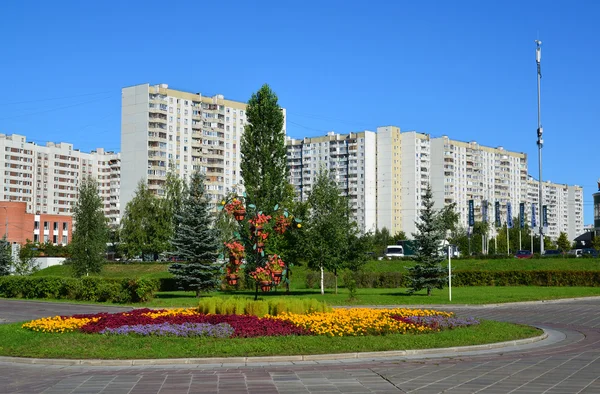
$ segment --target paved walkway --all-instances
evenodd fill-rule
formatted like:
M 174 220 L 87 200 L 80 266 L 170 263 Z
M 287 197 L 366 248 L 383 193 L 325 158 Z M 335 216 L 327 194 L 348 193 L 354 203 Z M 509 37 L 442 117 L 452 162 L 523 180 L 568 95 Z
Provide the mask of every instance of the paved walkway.
M 171 393 L 381 393 L 600 393 L 600 297 L 557 302 L 531 303 L 481 307 L 438 307 L 462 315 L 534 325 L 547 329 L 550 336 L 548 340 L 522 346 L 515 346 L 498 350 L 474 351 L 461 354 L 443 352 L 392 357 L 384 359 L 353 359 L 242 364 L 209 365 L 205 364 L 111 367 L 83 366 L 37 365 L 0 362 L 0 393 L 35 393 L 58 394 L 126 393 L 130 394 Z M 4 321 L 20 321 L 48 315 L 96 312 L 106 308 L 94 306 L 0 300 L 0 318 Z M 109 308 L 114 312 L 122 308 Z

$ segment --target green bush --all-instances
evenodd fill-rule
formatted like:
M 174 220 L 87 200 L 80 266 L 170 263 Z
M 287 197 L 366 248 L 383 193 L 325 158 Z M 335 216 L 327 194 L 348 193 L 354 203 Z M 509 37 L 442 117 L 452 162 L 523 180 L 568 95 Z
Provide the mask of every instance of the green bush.
M 262 317 L 268 314 L 274 316 L 286 312 L 298 314 L 304 314 L 314 312 L 321 312 L 330 311 L 331 307 L 324 303 L 315 299 L 298 299 L 281 297 L 255 301 L 251 298 L 247 298 L 234 296 L 226 298 L 220 297 L 206 297 L 201 299 L 199 303 L 198 309 L 200 313 L 223 314 L 247 314 Z
M 572 286 L 595 287 L 600 286 L 600 271 L 543 270 L 501 271 L 453 271 L 452 286 Z M 389 288 L 408 287 L 410 279 L 402 272 L 353 272 L 347 271 L 342 274 L 340 285 L 344 286 L 353 280 L 358 288 Z M 320 281 L 320 274 L 316 272 L 309 272 L 306 276 L 306 288 L 318 288 Z M 332 273 L 325 273 L 325 288 L 331 288 L 335 285 Z
M 7 276 L 0 278 L 0 296 L 8 298 L 45 299 L 63 299 L 87 301 L 110 302 L 121 303 L 142 302 L 150 300 L 159 287 L 158 279 L 110 279 L 99 277 L 67 278 L 59 277 Z

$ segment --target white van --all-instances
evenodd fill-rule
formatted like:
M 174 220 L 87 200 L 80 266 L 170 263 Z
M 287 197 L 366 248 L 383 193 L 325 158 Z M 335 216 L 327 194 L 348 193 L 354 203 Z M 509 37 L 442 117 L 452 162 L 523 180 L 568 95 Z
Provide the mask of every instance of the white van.
M 390 245 L 386 247 L 385 257 L 389 260 L 395 257 L 404 257 L 404 251 L 402 246 L 400 245 Z

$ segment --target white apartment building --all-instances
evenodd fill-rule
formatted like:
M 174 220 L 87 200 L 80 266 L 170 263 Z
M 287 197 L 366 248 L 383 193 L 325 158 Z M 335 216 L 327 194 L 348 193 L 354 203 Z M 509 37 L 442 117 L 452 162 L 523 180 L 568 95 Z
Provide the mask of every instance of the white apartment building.
M 44 146 L 26 140 L 25 136 L 16 134 L 8 135 L 0 134 L 0 151 L 4 153 L 0 158 L 0 167 L 4 169 L 0 174 L 0 181 L 3 185 L 0 195 L 0 200 L 26 202 L 26 213 L 43 214 L 70 215 L 78 197 L 78 185 L 84 177 L 90 176 L 97 180 L 99 185 L 99 193 L 103 200 L 105 214 L 112 220 L 115 211 L 119 210 L 118 192 L 120 159 L 118 153 L 105 152 L 102 148 L 88 153 L 81 152 L 68 143 L 56 143 L 49 142 Z M 112 176 L 116 187 L 110 188 Z
M 402 137 L 400 128 L 393 126 L 377 127 L 377 186 L 376 190 L 377 198 L 377 229 L 387 228 L 393 236 L 403 229 L 402 214 L 402 177 L 401 173 L 402 169 Z
M 523 153 L 507 151 L 502 147 L 486 147 L 474 142 L 462 142 L 446 137 L 432 138 L 427 134 L 415 132 L 401 132 L 397 126 L 378 127 L 377 133 L 368 132 L 345 134 L 330 133 L 326 136 L 287 141 L 290 181 L 296 188 L 298 198 L 307 199 L 319 168 L 323 166 L 335 175 L 343 195 L 347 194 L 356 208 L 354 212 L 362 231 L 386 228 L 393 234 L 403 230 L 409 238 L 416 232 L 415 223 L 419 217 L 426 188 L 430 183 L 436 210 L 455 202 L 461 227 L 468 227 L 468 200 L 474 200 L 475 221 L 482 221 L 482 205 L 487 202 L 487 218 L 491 225 L 492 236 L 495 236 L 495 203 L 499 201 L 501 224 L 507 220 L 507 202 L 512 203 L 512 217 L 518 217 L 520 203 L 525 203 L 526 219 L 530 224 L 531 203 L 537 203 L 537 183 L 528 177 L 527 156 Z M 583 231 L 583 190 L 577 186 L 558 185 L 545 182 L 545 202 L 548 206 L 549 236 L 555 238 L 564 230 L 572 240 Z M 354 184 L 354 170 L 357 176 Z
M 402 231 L 404 231 L 407 237 L 412 238 L 412 234 L 416 232 L 416 222 L 423 207 L 422 203 L 423 197 L 431 180 L 431 159 L 432 151 L 430 135 L 411 131 L 401 133 L 401 181 L 400 185 L 401 189 L 401 199 Z M 434 199 L 436 194 L 434 191 Z
M 482 146 L 475 142 L 466 142 L 451 140 L 446 136 L 432 139 L 432 174 L 431 181 L 436 209 L 451 203 L 456 203 L 456 210 L 460 215 L 459 223 L 464 227 L 468 227 L 468 200 L 474 200 L 475 221 L 482 221 L 482 206 L 486 201 L 488 205 L 488 221 L 494 221 L 494 205 L 496 201 L 500 202 L 502 220 L 505 221 L 507 203 L 511 202 L 514 217 L 518 214 L 519 202 L 527 202 L 527 154 L 507 151 L 502 147 L 495 148 Z
M 184 180 L 194 171 L 199 170 L 206 175 L 206 182 L 207 193 L 214 207 L 229 192 L 243 192 L 243 182 L 240 170 L 241 155 L 240 150 L 241 137 L 246 123 L 246 103 L 228 100 L 221 95 L 206 97 L 201 94 L 170 89 L 167 84 L 154 85 L 142 84 L 122 89 L 121 158 L 122 166 L 120 203 L 124 210 L 128 202 L 133 198 L 138 183 L 143 180 L 152 192 L 160 196 L 164 194 L 164 185 L 167 173 L 170 168 Z M 285 131 L 285 109 L 283 109 Z
M 548 226 L 545 234 L 553 239 L 557 239 L 561 232 L 565 232 L 569 240 L 573 240 L 584 232 L 583 207 L 583 188 L 577 185 L 571 186 L 564 184 L 559 184 L 548 181 L 542 181 L 542 191 L 543 205 L 547 205 L 547 218 Z M 526 210 L 530 219 L 531 207 L 531 203 L 536 204 L 536 214 L 537 226 L 539 226 L 542 219 L 542 210 L 539 204 L 539 181 L 529 176 L 527 182 L 527 191 L 528 197 Z
M 312 138 L 296 139 L 286 138 L 288 159 L 289 179 L 294 186 L 299 200 L 306 200 L 309 196 L 320 170 L 325 169 L 336 182 L 342 195 L 348 196 L 351 209 L 357 222 L 359 228 L 362 232 L 375 230 L 377 219 L 376 192 L 377 185 L 376 180 L 376 148 L 377 142 L 375 133 L 371 131 L 365 131 L 357 133 L 339 134 L 331 132 L 324 136 Z

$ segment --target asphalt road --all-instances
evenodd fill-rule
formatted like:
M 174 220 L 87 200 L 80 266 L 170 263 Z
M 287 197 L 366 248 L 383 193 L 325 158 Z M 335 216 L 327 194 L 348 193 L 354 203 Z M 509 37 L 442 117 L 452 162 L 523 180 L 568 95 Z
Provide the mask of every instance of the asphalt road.
M 443 352 L 369 360 L 365 359 L 223 364 L 201 364 L 136 366 L 37 365 L 0 361 L 0 393 L 92 394 L 211 393 L 455 393 L 600 393 L 600 297 L 556 302 L 530 303 L 477 307 L 438 307 L 467 316 L 534 325 L 548 329 L 552 338 L 529 345 L 517 346 L 494 350 L 466 352 L 462 354 L 450 354 Z M 106 310 L 114 311 L 127 309 L 96 306 L 6 300 L 0 300 L 0 321 L 10 322 L 60 314 L 91 313 Z

